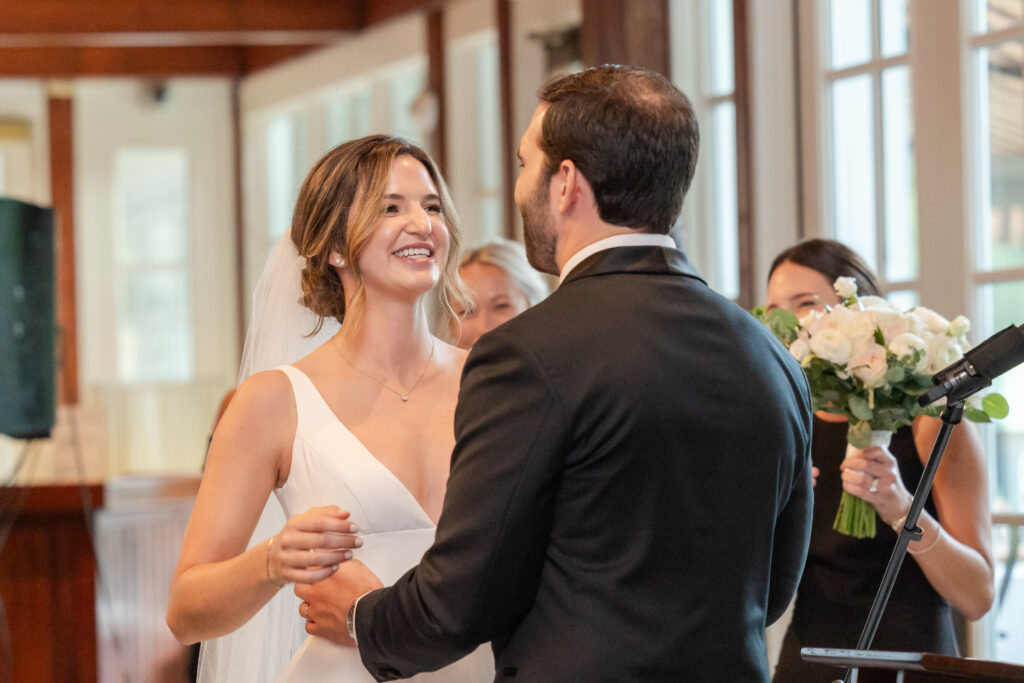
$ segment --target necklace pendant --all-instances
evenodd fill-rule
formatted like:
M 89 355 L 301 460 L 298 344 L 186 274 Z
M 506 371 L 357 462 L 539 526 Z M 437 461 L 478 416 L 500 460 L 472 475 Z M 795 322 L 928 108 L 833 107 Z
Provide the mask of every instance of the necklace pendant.
M 408 395 L 406 394 L 401 394 L 401 399 L 403 402 L 407 402 L 408 400 Z

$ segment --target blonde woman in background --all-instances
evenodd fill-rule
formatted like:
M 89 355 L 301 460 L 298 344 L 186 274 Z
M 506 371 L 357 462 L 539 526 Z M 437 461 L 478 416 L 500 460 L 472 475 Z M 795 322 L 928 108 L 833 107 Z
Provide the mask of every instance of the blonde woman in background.
M 450 321 L 450 334 L 459 347 L 465 349 L 470 349 L 480 336 L 514 317 L 545 298 L 550 290 L 543 276 L 528 263 L 523 245 L 508 239 L 497 238 L 467 253 L 460 264 L 459 273 L 470 292 L 474 306 L 457 311 L 459 319 Z

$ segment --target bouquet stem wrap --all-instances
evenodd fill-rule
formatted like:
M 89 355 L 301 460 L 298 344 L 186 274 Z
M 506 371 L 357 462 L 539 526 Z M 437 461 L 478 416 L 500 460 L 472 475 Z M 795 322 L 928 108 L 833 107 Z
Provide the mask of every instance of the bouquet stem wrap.
M 840 533 L 858 538 L 874 538 L 876 534 L 876 512 L 872 504 L 863 499 L 843 491 L 839 507 L 832 528 Z M 870 446 L 888 447 L 894 433 L 887 430 L 872 430 Z M 847 444 L 847 456 L 858 450 L 854 445 Z

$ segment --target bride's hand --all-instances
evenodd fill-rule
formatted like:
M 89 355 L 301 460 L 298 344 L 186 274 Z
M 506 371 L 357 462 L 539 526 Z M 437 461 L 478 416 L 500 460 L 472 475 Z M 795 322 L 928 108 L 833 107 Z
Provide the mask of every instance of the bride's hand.
M 312 583 L 326 578 L 337 570 L 338 564 L 353 557 L 351 549 L 362 546 L 362 539 L 352 534 L 358 531 L 358 525 L 348 521 L 349 513 L 335 506 L 316 507 L 290 518 L 283 529 L 271 539 L 268 547 L 267 566 L 268 577 L 277 584 L 292 583 Z
M 895 458 L 888 449 L 875 446 L 867 449 L 851 452 L 841 463 L 843 487 L 845 491 L 872 504 L 883 521 L 890 525 L 900 518 L 905 517 L 911 505 L 912 497 L 905 487 Z

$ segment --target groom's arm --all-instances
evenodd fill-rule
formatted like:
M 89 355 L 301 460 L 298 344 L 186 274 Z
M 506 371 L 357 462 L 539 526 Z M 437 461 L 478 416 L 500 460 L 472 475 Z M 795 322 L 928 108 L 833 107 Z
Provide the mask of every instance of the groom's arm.
M 455 420 L 457 442 L 435 542 L 417 568 L 412 569 L 393 586 L 367 594 L 357 603 L 356 632 L 363 663 L 378 680 L 388 680 L 442 667 L 468 653 L 479 644 L 507 634 L 531 608 L 545 557 L 564 449 L 565 417 L 556 391 L 535 357 L 509 334 L 500 332 L 481 337 L 466 362 Z

